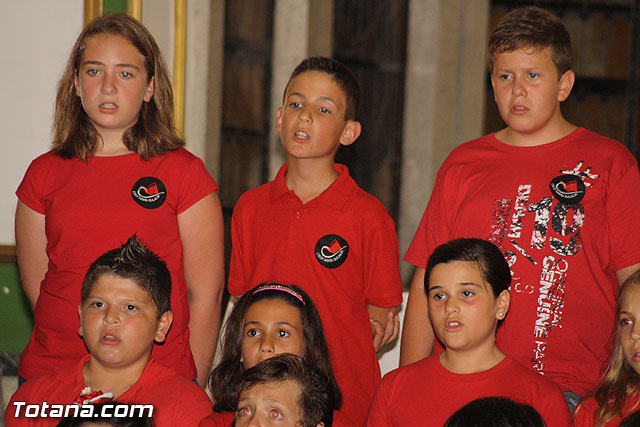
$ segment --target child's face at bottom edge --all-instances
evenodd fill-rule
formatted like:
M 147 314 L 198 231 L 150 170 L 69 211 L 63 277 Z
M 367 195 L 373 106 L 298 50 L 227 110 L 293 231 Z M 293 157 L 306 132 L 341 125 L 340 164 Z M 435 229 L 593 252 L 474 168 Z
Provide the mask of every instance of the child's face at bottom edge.
M 621 297 L 620 312 L 618 317 L 619 325 L 619 337 L 625 359 L 636 373 L 640 374 L 640 284 L 634 284 L 625 290 Z
M 358 122 L 345 120 L 346 100 L 345 93 L 328 73 L 313 70 L 304 72 L 296 76 L 290 83 L 286 91 L 283 106 L 278 109 L 276 119 L 276 130 L 281 133 L 281 142 L 290 157 L 301 159 L 322 158 L 333 158 L 340 145 L 351 145 L 360 134 L 360 126 Z
M 146 291 L 133 280 L 112 275 L 102 275 L 93 285 L 87 298 L 79 307 L 80 321 L 81 325 L 79 331 L 93 359 L 106 366 L 113 367 L 128 367 L 138 362 L 146 364 L 154 342 L 163 342 L 173 319 L 172 311 L 167 311 L 158 320 L 158 309 Z
M 252 388 L 242 390 L 240 394 L 235 419 L 234 426 L 267 426 L 271 425 L 284 426 L 301 426 L 300 411 L 298 402 L 301 391 L 301 387 L 296 381 L 290 380 L 285 381 L 255 384 Z

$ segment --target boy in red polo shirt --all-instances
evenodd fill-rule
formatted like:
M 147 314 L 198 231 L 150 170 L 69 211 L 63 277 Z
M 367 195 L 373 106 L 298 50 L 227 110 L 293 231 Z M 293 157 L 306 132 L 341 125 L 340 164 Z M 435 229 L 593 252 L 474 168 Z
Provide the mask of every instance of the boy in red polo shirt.
M 79 331 L 90 353 L 72 366 L 54 367 L 49 373 L 27 380 L 14 394 L 5 412 L 7 426 L 55 426 L 62 418 L 76 413 L 74 404 L 100 403 L 113 400 L 114 407 L 108 408 L 111 414 L 116 414 L 115 405 L 122 403 L 153 406 L 153 422 L 156 427 L 184 425 L 195 425 L 212 411 L 212 405 L 204 390 L 188 379 L 178 376 L 175 371 L 156 362 L 150 355 L 154 342 L 163 343 L 173 320 L 170 304 L 171 288 L 171 276 L 165 262 L 143 245 L 134 234 L 122 247 L 114 249 L 100 256 L 89 268 L 82 284 L 81 302 L 78 308 L 81 325 Z M 91 408 L 82 407 L 77 416 L 86 415 Z
M 232 253 L 229 280 L 229 292 L 239 296 L 258 283 L 273 281 L 298 285 L 311 295 L 321 316 L 332 357 L 336 377 L 344 396 L 342 411 L 359 425 L 363 422 L 380 376 L 376 353 L 383 345 L 397 337 L 398 330 L 397 307 L 402 302 L 402 288 L 398 265 L 398 245 L 394 224 L 381 203 L 356 185 L 345 166 L 333 163 L 339 145 L 351 145 L 360 136 L 361 126 L 356 117 L 360 94 L 356 80 L 342 64 L 330 58 L 314 57 L 305 60 L 294 70 L 286 87 L 283 106 L 277 111 L 276 126 L 289 159 L 274 180 L 242 195 L 235 207 L 232 222 Z

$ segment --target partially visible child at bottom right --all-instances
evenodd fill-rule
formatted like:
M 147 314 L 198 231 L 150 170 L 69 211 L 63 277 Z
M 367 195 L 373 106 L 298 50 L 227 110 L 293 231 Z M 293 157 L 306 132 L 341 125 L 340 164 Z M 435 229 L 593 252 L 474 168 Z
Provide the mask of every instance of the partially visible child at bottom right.
M 480 397 L 501 396 L 532 406 L 540 413 L 548 426 L 565 427 L 571 423 L 570 414 L 561 390 L 554 382 L 521 365 L 511 357 L 502 353 L 495 343 L 496 330 L 505 318 L 510 305 L 510 292 L 511 274 L 508 265 L 499 249 L 490 242 L 474 238 L 460 238 L 438 246 L 427 261 L 424 287 L 428 302 L 428 311 L 433 329 L 445 348 L 444 352 L 392 371 L 384 377 L 377 390 L 368 414 L 367 426 L 442 426 L 452 414 L 466 404 Z
M 619 425 L 623 419 L 640 408 L 640 323 L 636 324 L 636 320 L 640 321 L 640 270 L 634 273 L 625 280 L 621 286 L 617 304 L 617 330 L 614 349 L 609 366 L 597 389 L 586 396 L 576 408 L 574 412 L 574 426 L 586 427 L 595 426 L 610 427 Z

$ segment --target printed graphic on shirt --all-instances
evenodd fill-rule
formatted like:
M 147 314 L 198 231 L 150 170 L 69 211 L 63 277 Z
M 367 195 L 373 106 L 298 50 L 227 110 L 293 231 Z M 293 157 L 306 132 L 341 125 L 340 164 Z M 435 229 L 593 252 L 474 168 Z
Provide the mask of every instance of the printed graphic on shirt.
M 581 178 L 573 175 L 565 174 L 567 175 L 561 175 L 552 179 L 550 183 L 550 189 L 555 198 L 561 202 L 568 204 L 575 204 L 581 201 L 585 194 L 585 185 Z
M 554 328 L 563 329 L 562 317 L 565 310 L 565 288 L 570 272 L 571 257 L 579 253 L 583 247 L 580 232 L 585 220 L 585 209 L 581 203 L 588 189 L 599 176 L 591 172 L 591 166 L 583 169 L 584 161 L 580 161 L 574 169 L 558 171 L 559 175 L 551 179 L 549 187 L 552 195 L 542 197 L 538 200 L 530 200 L 534 189 L 531 184 L 521 184 L 516 186 L 512 198 L 495 199 L 489 240 L 501 248 L 512 271 L 512 280 L 511 291 L 515 294 L 537 295 L 537 306 L 535 316 L 535 321 L 532 325 L 531 367 L 544 373 L 544 359 L 547 345 Z M 518 275 L 520 263 L 530 264 L 539 269 L 540 274 L 535 276 L 535 282 L 529 282 Z
M 152 177 L 143 177 L 134 183 L 132 190 L 132 199 L 141 206 L 148 209 L 154 209 L 160 207 L 166 199 L 166 189 L 163 183 L 159 179 Z
M 340 236 L 334 234 L 330 234 L 322 237 L 318 240 L 315 246 L 315 254 L 316 258 L 321 265 L 327 268 L 336 268 L 342 265 L 346 259 L 349 251 L 349 247 L 346 241 Z

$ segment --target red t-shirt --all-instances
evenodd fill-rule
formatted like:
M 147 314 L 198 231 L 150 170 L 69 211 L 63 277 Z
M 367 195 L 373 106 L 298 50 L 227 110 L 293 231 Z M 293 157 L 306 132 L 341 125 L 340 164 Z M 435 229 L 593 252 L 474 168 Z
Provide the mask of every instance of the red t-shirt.
M 608 344 L 614 329 L 616 300 L 619 286 L 615 274 L 617 270 L 640 262 L 640 176 L 635 158 L 620 143 L 581 128 L 553 143 L 530 147 L 513 147 L 500 142 L 492 134 L 461 145 L 453 151 L 441 167 L 428 206 L 404 260 L 425 268 L 428 257 L 436 246 L 458 237 L 480 237 L 495 243 L 505 254 L 513 272 L 510 312 L 497 335 L 498 347 L 524 365 L 541 372 L 558 383 L 562 388 L 583 395 L 596 385 L 607 363 L 610 351 Z
M 42 283 L 34 315 L 35 324 L 29 343 L 22 354 L 19 375 L 27 379 L 48 372 L 52 366 L 63 366 L 88 354 L 83 342 L 78 335 L 79 319 L 77 310 L 83 278 L 90 264 L 100 255 L 119 246 L 135 233 L 153 251 L 166 262 L 172 277 L 171 307 L 174 315 L 174 321 L 165 343 L 154 347 L 153 355 L 157 360 L 189 378 L 195 378 L 196 372 L 189 345 L 189 312 L 177 216 L 201 199 L 218 188 L 200 159 L 183 149 L 178 150 L 144 161 L 135 153 L 113 157 L 94 157 L 87 163 L 74 159 L 65 160 L 49 152 L 35 159 L 28 169 L 16 193 L 19 199 L 31 209 L 45 216 L 45 229 L 47 240 L 48 269 Z
M 286 186 L 285 175 L 288 167 L 286 163 L 279 171 L 275 180 L 243 194 L 235 206 L 232 222 L 232 253 L 229 280 L 229 293 L 240 295 L 262 282 L 272 281 L 300 286 L 311 296 L 319 311 L 332 358 L 333 368 L 344 398 L 341 411 L 358 424 L 364 421 L 369 404 L 380 378 L 380 370 L 372 342 L 372 332 L 366 304 L 382 307 L 394 307 L 402 302 L 402 288 L 398 264 L 398 242 L 393 222 L 380 202 L 357 186 L 344 165 L 335 164 L 340 177 L 319 196 L 305 204 Z
M 542 416 L 547 426 L 564 427 L 569 425 L 571 419 L 568 407 L 560 388 L 552 381 L 524 367 L 508 356 L 501 362 L 487 371 L 470 374 L 456 374 L 445 369 L 440 362 L 439 355 L 430 357 L 392 371 L 383 378 L 377 390 L 370 409 L 367 421 L 368 427 L 393 426 L 397 427 L 412 426 L 428 426 L 441 427 L 452 414 L 466 404 L 478 398 L 496 396 L 509 398 L 517 402 L 527 404 L 535 408 Z
M 598 405 L 595 398 L 591 397 L 579 403 L 574 412 L 573 427 L 591 427 L 595 426 L 594 419 L 594 414 L 598 409 Z M 613 419 L 599 427 L 617 427 L 623 419 L 635 411 L 640 410 L 640 396 L 636 391 L 634 394 L 628 397 L 622 409 L 623 416 L 615 416 Z
M 153 422 L 156 427 L 185 426 L 197 426 L 200 421 L 212 412 L 212 403 L 202 388 L 198 387 L 194 382 L 176 374 L 175 370 L 164 366 L 150 359 L 141 376 L 131 388 L 117 398 L 115 402 L 134 404 L 153 404 Z M 39 404 L 46 402 L 50 405 L 71 405 L 85 387 L 83 368 L 90 358 L 88 354 L 78 363 L 62 368 L 57 368 L 47 374 L 28 380 L 13 395 L 5 413 L 7 427 L 20 426 L 41 427 L 57 425 L 61 418 L 24 418 L 25 406 L 20 407 L 20 416 L 15 418 L 16 407 L 13 402 L 24 402 L 28 405 Z M 52 414 L 50 408 L 46 415 Z

